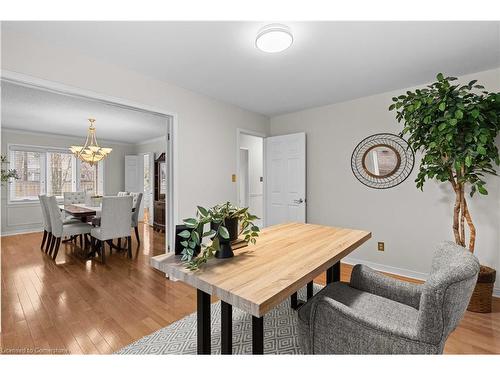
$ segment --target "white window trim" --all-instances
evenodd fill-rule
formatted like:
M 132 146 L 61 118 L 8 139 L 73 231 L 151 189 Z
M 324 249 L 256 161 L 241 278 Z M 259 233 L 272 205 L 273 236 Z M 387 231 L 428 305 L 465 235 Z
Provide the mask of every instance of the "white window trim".
M 8 144 L 7 146 L 9 163 L 11 162 L 11 151 L 22 151 L 37 152 L 41 153 L 40 168 L 40 194 L 46 194 L 48 186 L 47 178 L 48 162 L 47 153 L 54 152 L 72 154 L 68 148 L 48 146 L 17 144 Z M 80 187 L 80 179 L 77 177 L 80 175 L 81 161 L 75 157 L 72 162 L 72 191 L 79 191 Z M 11 200 L 11 185 L 9 182 L 7 185 L 7 206 L 32 205 L 38 202 L 38 198 Z M 104 182 L 105 160 L 100 162 L 97 176 L 98 180 L 98 191 L 101 190 L 104 196 Z M 62 197 L 58 197 L 58 202 L 62 202 Z M 98 172 L 100 168 L 101 173 Z

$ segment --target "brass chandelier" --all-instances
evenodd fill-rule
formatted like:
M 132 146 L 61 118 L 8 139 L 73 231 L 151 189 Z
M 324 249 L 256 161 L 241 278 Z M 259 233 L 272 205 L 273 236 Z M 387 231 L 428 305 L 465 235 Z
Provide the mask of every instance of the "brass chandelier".
M 69 148 L 73 154 L 83 162 L 90 164 L 92 166 L 96 164 L 100 161 L 104 159 L 112 150 L 112 148 L 108 148 L 100 147 L 97 142 L 95 133 L 96 131 L 94 123 L 96 119 L 89 118 L 90 125 L 88 131 L 87 138 L 84 146 L 72 146 Z

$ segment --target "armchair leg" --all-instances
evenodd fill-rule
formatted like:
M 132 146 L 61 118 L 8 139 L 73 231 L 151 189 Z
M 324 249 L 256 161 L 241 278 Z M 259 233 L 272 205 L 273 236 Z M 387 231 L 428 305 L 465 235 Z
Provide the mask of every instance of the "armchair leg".
M 119 252 L 122 248 L 121 247 L 121 238 L 118 238 L 117 243 L 117 245 L 119 249 Z
M 45 243 L 47 239 L 47 234 L 48 234 L 46 230 L 44 230 L 43 233 L 43 237 L 40 249 L 43 249 Z
M 52 257 L 52 258 L 55 262 L 59 249 L 61 240 L 61 238 L 57 238 L 56 240 L 55 251 L 53 256 Z
M 135 232 L 135 233 L 138 244 L 140 244 L 140 239 L 139 235 L 138 226 L 136 226 L 135 228 L 134 226 Z

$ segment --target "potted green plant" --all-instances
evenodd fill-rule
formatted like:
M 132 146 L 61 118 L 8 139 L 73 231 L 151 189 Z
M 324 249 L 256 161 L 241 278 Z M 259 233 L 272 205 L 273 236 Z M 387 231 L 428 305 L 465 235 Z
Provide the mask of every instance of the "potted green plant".
M 422 157 L 418 175 L 415 181 L 417 188 L 423 189 L 424 181 L 433 179 L 451 185 L 455 194 L 452 229 L 456 243 L 474 252 L 476 236 L 476 231 L 467 202 L 466 189 L 473 198 L 476 192 L 482 195 L 487 195 L 485 174 L 498 175 L 494 165 L 500 165 L 499 153 L 495 141 L 500 128 L 500 93 L 490 93 L 474 80 L 466 84 L 456 84 L 457 77 L 446 77 L 440 72 L 436 81 L 425 88 L 408 91 L 402 95 L 392 98 L 394 103 L 390 105 L 389 110 L 395 110 L 398 122 L 403 122 L 403 129 L 400 136 L 407 136 L 409 145 L 416 151 L 422 151 Z M 470 311 L 491 312 L 491 300 L 496 271 L 482 265 L 478 282 L 469 306 Z M 468 229 L 468 242 L 466 234 L 466 225 Z
M 183 220 L 188 229 L 182 231 L 177 235 L 182 238 L 181 244 L 183 248 L 181 260 L 185 262 L 188 269 L 195 270 L 214 256 L 218 258 L 228 258 L 234 255 L 232 251 L 231 242 L 237 240 L 241 235 L 243 241 L 255 244 L 257 238 L 259 234 L 259 229 L 253 222 L 260 218 L 248 212 L 248 207 L 244 208 L 239 208 L 233 205 L 229 201 L 207 209 L 198 205 L 196 217 Z M 210 226 L 209 230 L 205 232 L 205 224 Z M 204 239 L 208 240 L 204 243 Z
M 4 168 L 4 165 L 8 165 L 9 163 L 6 155 L 0 155 L 1 167 L 1 181 L 2 185 L 6 182 L 10 182 L 12 178 L 13 179 L 19 179 L 18 173 L 17 173 L 16 169 L 14 169 Z

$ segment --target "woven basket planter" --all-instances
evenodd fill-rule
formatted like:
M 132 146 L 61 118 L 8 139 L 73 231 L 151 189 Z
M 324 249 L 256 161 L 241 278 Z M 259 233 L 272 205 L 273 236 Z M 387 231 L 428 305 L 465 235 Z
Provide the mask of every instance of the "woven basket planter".
M 495 282 L 496 274 L 496 270 L 486 266 L 480 266 L 480 270 L 477 283 L 474 290 L 472 295 L 467 310 L 469 311 L 483 313 L 490 313 L 492 310 L 492 301 L 493 287 Z

